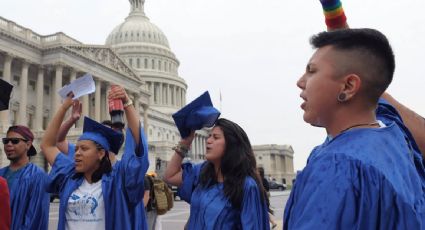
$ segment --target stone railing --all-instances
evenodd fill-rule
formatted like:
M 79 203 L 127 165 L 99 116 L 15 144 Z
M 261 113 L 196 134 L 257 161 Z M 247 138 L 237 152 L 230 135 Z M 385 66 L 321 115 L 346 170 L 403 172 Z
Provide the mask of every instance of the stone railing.
M 47 46 L 53 46 L 61 44 L 82 44 L 82 43 L 72 38 L 61 32 L 56 33 L 51 35 L 44 36 L 40 35 L 29 29 L 21 26 L 12 21 L 6 19 L 0 16 L 0 29 L 10 33 L 12 35 L 14 35 L 23 40 L 30 43 L 40 47 L 41 48 Z
M 43 36 L 41 40 L 43 46 L 47 46 L 63 44 L 83 44 L 77 40 L 72 38 L 61 32 L 59 32 L 52 35 Z

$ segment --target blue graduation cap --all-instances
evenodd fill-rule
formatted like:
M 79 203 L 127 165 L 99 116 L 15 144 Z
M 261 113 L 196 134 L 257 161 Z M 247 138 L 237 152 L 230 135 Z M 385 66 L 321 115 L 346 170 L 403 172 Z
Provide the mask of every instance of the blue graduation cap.
M 8 82 L 1 79 L 0 80 L 0 111 L 7 110 L 9 107 L 9 103 L 12 90 L 13 86 L 9 83 Z
M 182 138 L 189 136 L 192 130 L 198 130 L 204 127 L 212 127 L 220 115 L 220 112 L 215 108 L 214 108 L 208 91 L 207 91 L 184 107 L 172 115 L 173 118 Z
M 79 138 L 79 140 L 90 140 L 95 142 L 101 145 L 106 151 L 110 151 L 118 155 L 119 150 L 123 143 L 123 134 L 93 120 L 88 117 L 84 117 L 83 134 Z

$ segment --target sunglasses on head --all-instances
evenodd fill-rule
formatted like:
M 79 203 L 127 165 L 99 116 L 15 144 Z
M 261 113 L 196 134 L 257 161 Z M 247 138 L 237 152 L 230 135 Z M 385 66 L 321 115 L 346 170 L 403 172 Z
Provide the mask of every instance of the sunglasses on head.
M 9 141 L 16 145 L 17 144 L 21 141 L 27 142 L 28 140 L 21 138 L 2 138 L 3 145 L 4 143 L 5 145 L 9 143 Z

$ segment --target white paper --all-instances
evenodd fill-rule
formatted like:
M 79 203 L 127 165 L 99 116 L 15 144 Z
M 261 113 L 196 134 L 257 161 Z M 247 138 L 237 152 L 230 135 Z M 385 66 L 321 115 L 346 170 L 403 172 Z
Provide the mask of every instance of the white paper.
M 71 91 L 74 95 L 73 99 L 76 99 L 82 96 L 90 94 L 94 92 L 95 92 L 95 83 L 91 74 L 86 74 L 85 75 L 71 82 L 70 84 L 66 85 L 58 91 L 59 94 L 64 100 Z

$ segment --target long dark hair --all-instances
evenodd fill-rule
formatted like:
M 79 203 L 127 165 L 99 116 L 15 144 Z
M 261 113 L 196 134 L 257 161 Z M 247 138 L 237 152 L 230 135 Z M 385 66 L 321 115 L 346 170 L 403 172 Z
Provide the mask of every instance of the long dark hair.
M 240 209 L 242 204 L 245 180 L 248 176 L 254 179 L 260 192 L 263 202 L 268 199 L 264 191 L 263 186 L 256 169 L 256 160 L 248 137 L 244 130 L 240 126 L 233 122 L 223 118 L 217 120 L 215 127 L 220 127 L 223 132 L 226 145 L 224 154 L 221 160 L 221 172 L 224 178 L 224 194 L 230 201 L 234 207 Z M 211 162 L 207 162 L 201 172 L 200 178 L 200 182 L 203 187 L 208 187 L 217 183 L 217 177 L 214 166 Z
M 109 154 L 101 145 L 94 141 L 92 141 L 96 146 L 97 151 L 105 150 L 105 156 L 101 159 L 99 167 L 93 172 L 92 177 L 92 182 L 95 183 L 102 179 L 103 174 L 110 173 L 112 170 L 112 166 L 111 162 L 109 158 Z M 75 173 L 77 174 L 73 177 L 81 177 L 85 175 L 82 173 Z

